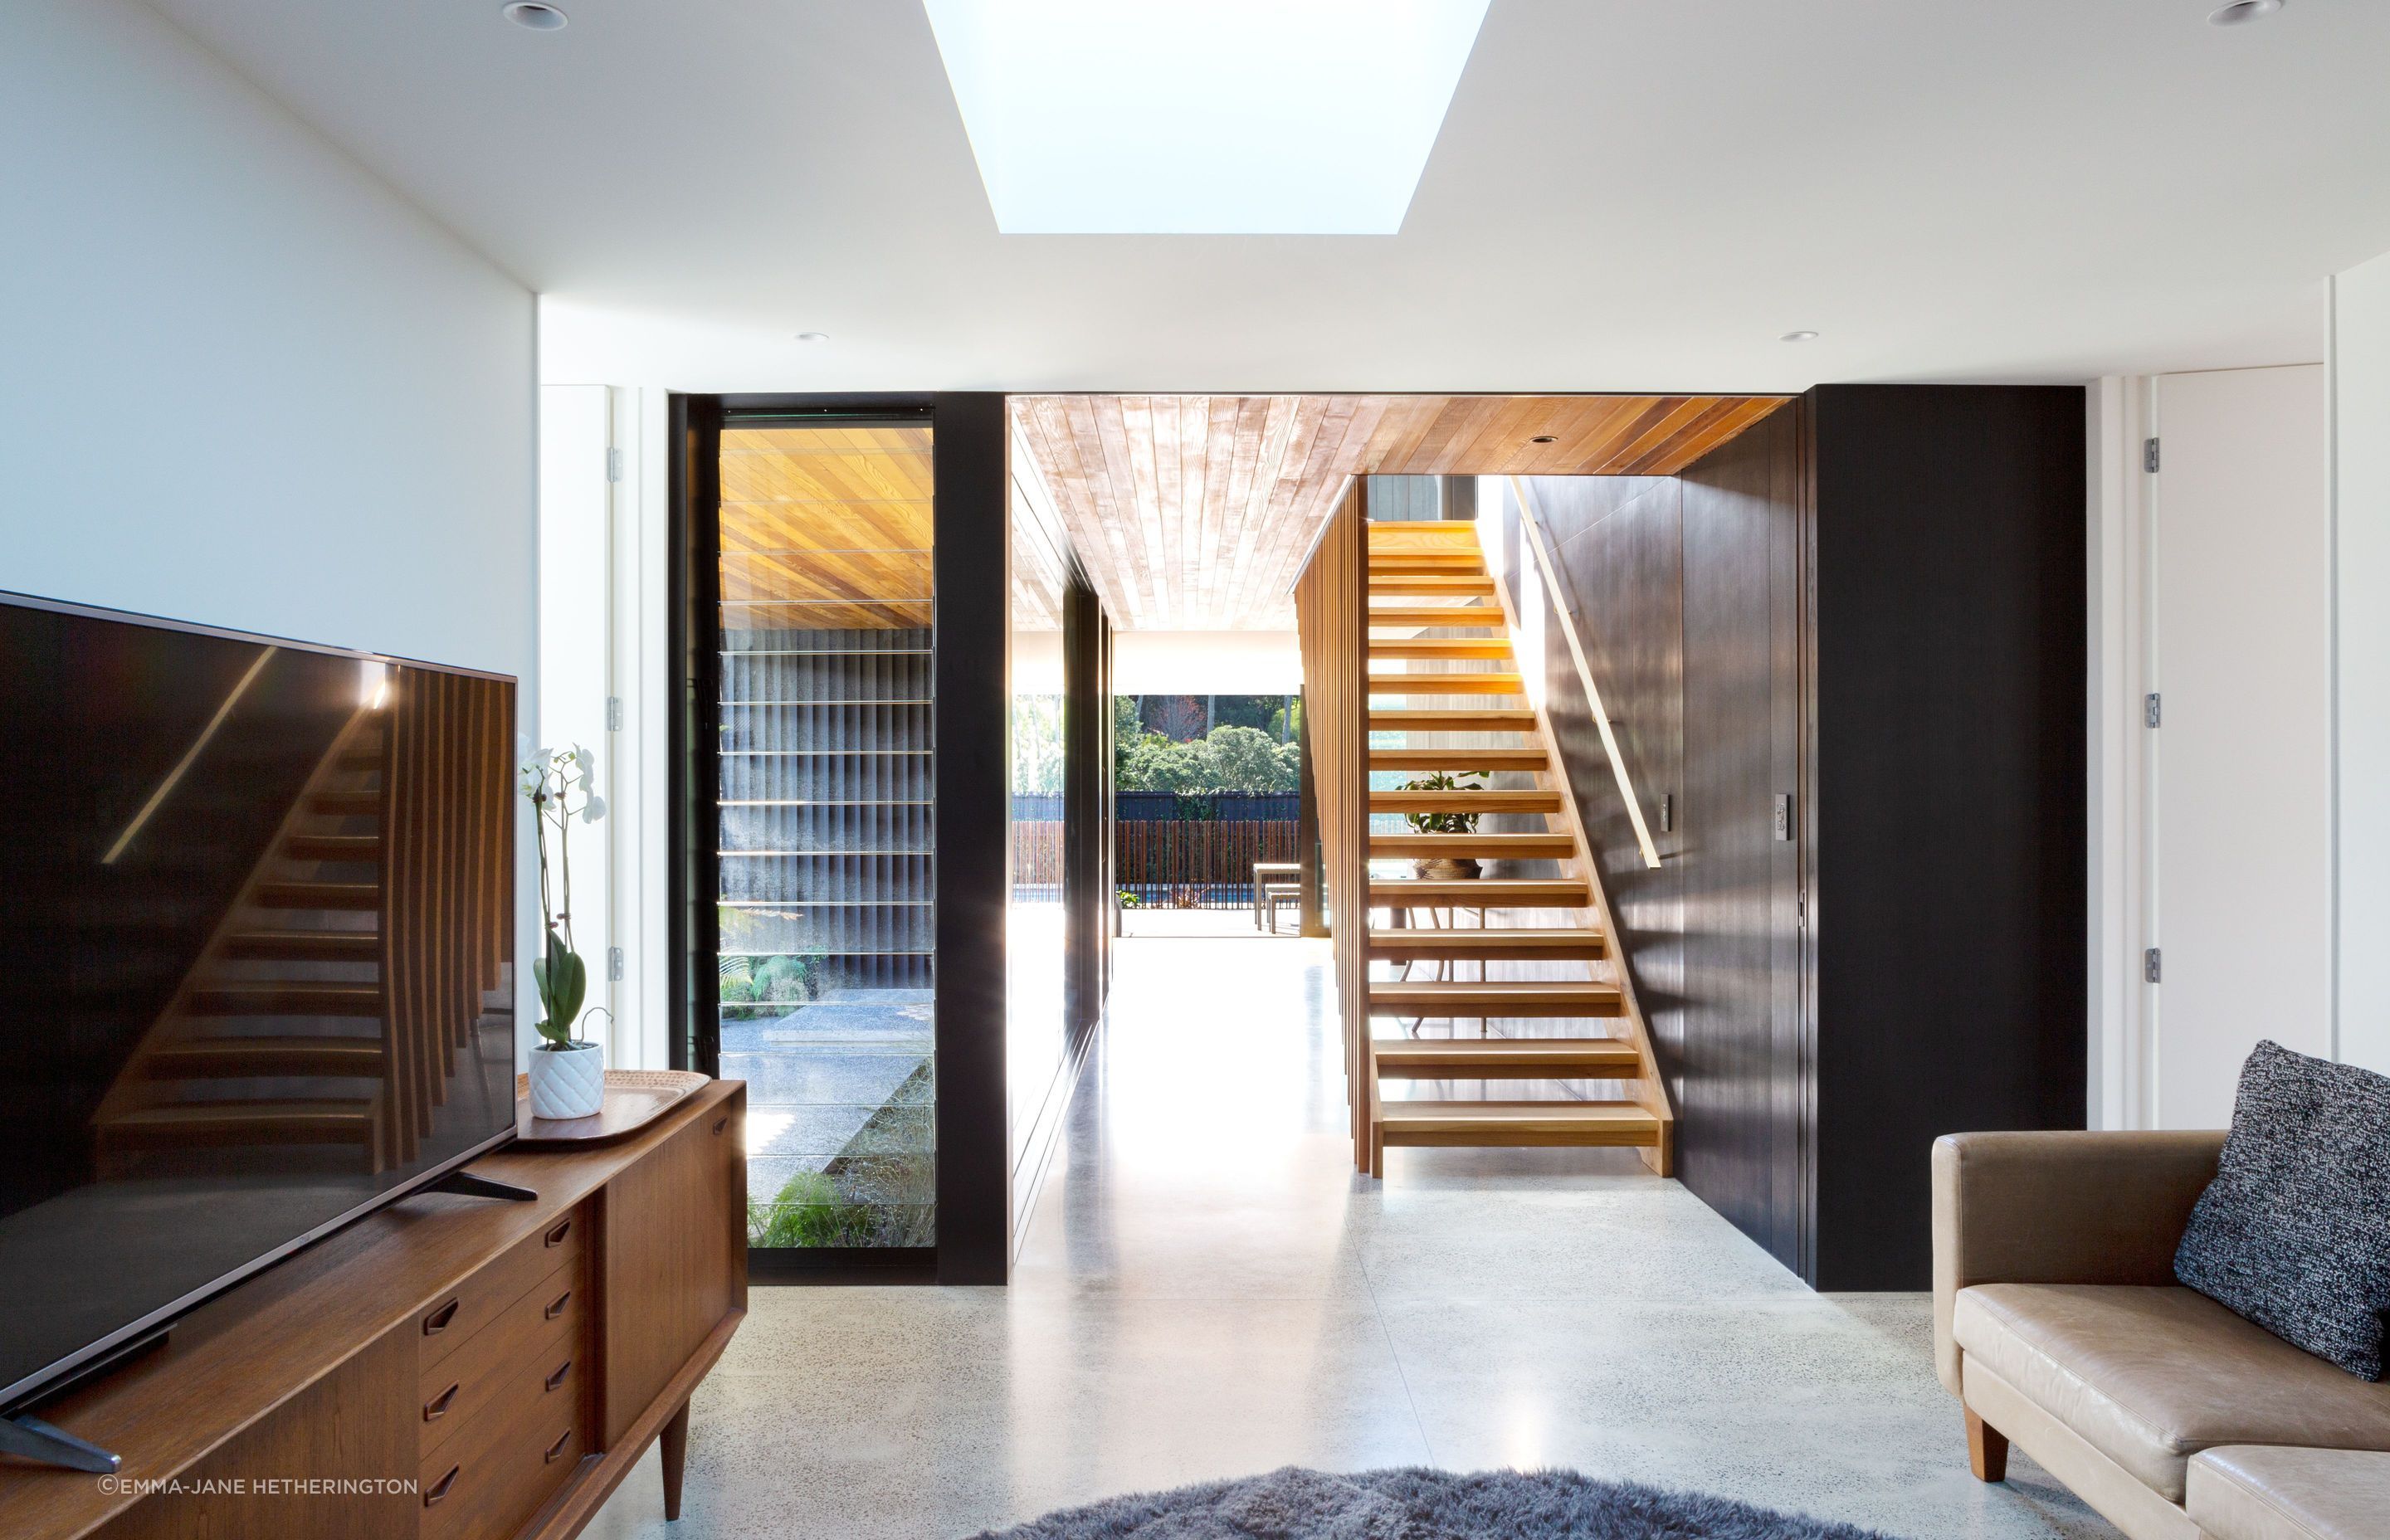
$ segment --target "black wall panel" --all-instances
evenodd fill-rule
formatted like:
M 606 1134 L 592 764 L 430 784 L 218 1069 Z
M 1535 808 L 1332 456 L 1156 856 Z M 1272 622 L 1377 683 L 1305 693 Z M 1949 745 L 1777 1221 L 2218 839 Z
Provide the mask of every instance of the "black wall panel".
M 2085 638 L 2083 392 L 2062 388 L 1839 386 L 1816 389 L 1672 479 L 1537 478 L 1529 483 L 1662 855 L 1661 872 L 1642 868 L 1561 638 L 1548 635 L 1544 669 L 1558 741 L 1625 928 L 1626 949 L 1677 1101 L 1681 1180 L 1777 1257 L 1821 1290 L 1924 1289 L 1930 1280 L 1928 1151 L 1938 1134 L 1969 1129 L 2081 1127 L 2085 1108 Z M 1515 509 L 1506 506 L 1501 539 L 1516 545 Z M 1672 797 L 1672 828 L 1659 828 L 1661 796 Z M 1535 581 L 1514 557 L 1509 582 Z

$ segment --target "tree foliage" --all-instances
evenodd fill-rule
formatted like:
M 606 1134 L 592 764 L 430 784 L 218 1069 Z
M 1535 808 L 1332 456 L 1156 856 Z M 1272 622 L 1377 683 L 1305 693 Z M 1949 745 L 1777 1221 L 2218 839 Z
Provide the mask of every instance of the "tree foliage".
M 1239 792 L 1291 792 L 1298 789 L 1299 757 L 1295 745 L 1276 743 L 1266 733 L 1249 726 L 1227 725 L 1214 728 L 1205 738 L 1178 743 L 1157 732 L 1115 738 L 1115 782 L 1117 790 L 1188 793 Z

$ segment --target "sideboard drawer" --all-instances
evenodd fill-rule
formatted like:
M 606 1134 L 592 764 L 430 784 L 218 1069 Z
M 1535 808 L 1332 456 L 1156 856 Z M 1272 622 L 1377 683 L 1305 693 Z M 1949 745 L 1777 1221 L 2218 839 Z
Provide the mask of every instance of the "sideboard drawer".
M 428 1372 L 558 1268 L 578 1261 L 583 1252 L 587 1226 L 582 1211 L 577 1208 L 555 1219 L 486 1265 L 453 1291 L 425 1305 L 418 1316 L 421 1366 Z
M 582 1323 L 585 1318 L 581 1266 L 568 1261 L 502 1311 L 496 1319 L 456 1350 L 424 1370 L 419 1382 L 421 1415 L 419 1447 L 427 1456 L 493 1405 L 517 1405 L 532 1395 L 527 1386 L 537 1380 L 543 1396 L 562 1390 L 570 1380 L 573 1395 L 579 1394 Z M 558 1382 L 552 1391 L 546 1384 L 552 1377 Z
M 483 1423 L 484 1437 L 456 1440 L 432 1454 L 421 1466 L 419 1483 L 422 1540 L 498 1540 L 515 1534 L 573 1469 L 591 1445 L 578 1412 L 581 1397 L 574 1395 L 562 1405 L 539 1407 L 499 1424 Z

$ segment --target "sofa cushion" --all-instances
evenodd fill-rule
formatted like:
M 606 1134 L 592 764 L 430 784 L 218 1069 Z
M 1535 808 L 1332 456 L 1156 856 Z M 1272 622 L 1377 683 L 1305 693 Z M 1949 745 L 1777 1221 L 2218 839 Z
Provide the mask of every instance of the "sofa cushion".
M 2390 1452 L 2233 1445 L 2203 1452 L 2189 1466 L 2186 1505 L 2191 1518 L 2214 1540 L 2369 1540 L 2390 1529 Z
M 2383 1368 L 2383 1312 L 2390 1307 L 2390 1078 L 2354 1066 L 2330 1063 L 2262 1041 L 2244 1062 L 2217 1174 L 2198 1200 L 2177 1253 L 2176 1277 L 2294 1344 L 2367 1379 L 2380 1379 Z
M 2192 1290 L 2179 1287 L 1989 1284 L 1959 1292 L 1952 1328 L 1963 1354 L 1979 1359 L 2025 1396 L 2170 1502 L 2183 1502 L 2188 1459 L 2204 1448 L 2234 1444 L 2269 1444 L 2390 1451 L 2390 1385 L 2358 1380 L 2279 1339 Z

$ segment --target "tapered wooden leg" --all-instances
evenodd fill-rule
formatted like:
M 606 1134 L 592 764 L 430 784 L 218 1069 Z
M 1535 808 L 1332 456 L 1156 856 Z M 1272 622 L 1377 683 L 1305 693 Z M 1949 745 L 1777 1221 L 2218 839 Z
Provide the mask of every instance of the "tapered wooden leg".
M 1988 1482 L 2002 1482 L 2005 1478 L 2011 1441 L 1988 1424 L 1974 1410 L 1969 1409 L 1965 1415 L 1971 1469 L 1977 1480 Z
M 690 1406 L 685 1402 L 662 1429 L 661 1436 L 661 1452 L 665 1518 L 667 1521 L 678 1521 L 680 1511 Z

